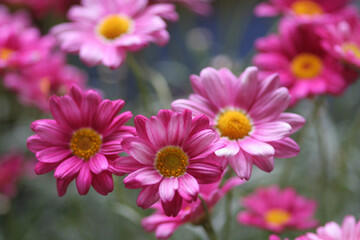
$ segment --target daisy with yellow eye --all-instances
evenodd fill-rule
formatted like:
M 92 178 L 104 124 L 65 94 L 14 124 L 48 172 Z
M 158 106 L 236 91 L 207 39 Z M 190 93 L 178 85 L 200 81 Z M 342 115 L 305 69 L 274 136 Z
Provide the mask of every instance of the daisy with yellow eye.
M 68 52 L 72 52 L 79 53 L 81 59 L 89 65 L 94 65 L 103 64 L 111 68 L 117 68 L 123 63 L 126 57 L 126 52 L 139 50 L 151 43 L 155 43 L 162 46 L 168 42 L 169 35 L 166 29 L 166 22 L 162 19 L 176 19 L 177 15 L 175 11 L 175 7 L 171 4 L 154 4 L 148 7 L 148 0 L 108 0 L 110 1 L 96 0 L 92 1 L 86 0 L 82 0 L 81 6 L 75 6 L 70 9 L 68 15 L 71 22 L 58 25 L 54 27 L 52 31 L 55 35 L 61 44 L 62 49 Z
M 124 168 L 123 172 L 128 172 L 129 174 L 124 180 L 126 188 L 141 188 L 142 190 L 137 199 L 137 204 L 143 208 L 148 208 L 160 200 L 161 205 L 164 211 L 167 216 L 177 216 L 184 202 L 190 203 L 196 201 L 199 193 L 199 184 L 209 184 L 218 181 L 221 177 L 223 169 L 214 153 L 217 150 L 223 146 L 216 133 L 209 125 L 209 119 L 205 116 L 200 116 L 193 119 L 191 112 L 187 110 L 181 113 L 177 113 L 170 110 L 160 110 L 158 114 L 149 119 L 141 115 L 135 117 L 136 136 L 127 138 L 123 142 L 124 151 L 129 154 L 128 161 L 119 161 L 117 165 L 118 170 Z M 129 170 L 129 166 L 135 169 Z
M 283 15 L 295 17 L 298 20 L 304 22 L 315 22 L 320 23 L 324 22 L 335 21 L 341 18 L 354 10 L 355 8 L 349 5 L 352 0 L 268 0 L 267 2 L 261 3 L 255 8 L 255 15 L 262 17 L 270 17 L 279 15 Z
M 27 143 L 29 149 L 36 154 L 38 161 L 35 168 L 36 174 L 44 174 L 54 170 L 54 176 L 57 181 L 58 196 L 65 195 L 68 185 L 75 179 L 78 193 L 82 195 L 89 193 L 88 192 L 91 185 L 99 194 L 106 195 L 113 191 L 113 181 L 112 174 L 119 174 L 116 167 L 117 162 L 122 160 L 118 155 L 122 151 L 121 142 L 123 138 L 133 134 L 133 127 L 123 126 L 133 115 L 129 112 L 125 112 L 119 115 L 118 113 L 124 105 L 124 100 L 119 100 L 111 101 L 102 99 L 98 93 L 92 90 L 84 92 L 76 87 L 72 87 L 69 94 L 62 97 L 54 96 L 50 98 L 50 111 L 55 119 L 44 119 L 35 121 L 31 124 L 31 128 L 36 134 L 28 138 Z
M 253 163 L 266 172 L 272 171 L 274 167 L 274 157 L 283 158 L 287 158 L 295 156 L 299 153 L 299 146 L 289 136 L 303 126 L 305 119 L 298 115 L 289 113 L 283 113 L 287 108 L 290 100 L 290 96 L 287 89 L 283 87 L 279 87 L 280 84 L 277 76 L 273 75 L 262 81 L 258 78 L 258 70 L 254 67 L 249 67 L 239 78 L 233 75 L 229 70 L 225 69 L 216 70 L 212 68 L 207 68 L 202 71 L 199 76 L 192 76 L 191 81 L 195 94 L 190 95 L 189 99 L 183 99 L 177 100 L 172 103 L 172 108 L 177 111 L 181 111 L 185 109 L 191 110 L 195 115 L 204 114 L 209 117 L 211 125 L 225 143 L 225 147 L 216 151 L 216 155 L 225 157 L 238 176 L 245 179 L 249 179 L 251 175 Z
M 259 52 L 253 59 L 254 64 L 260 69 L 262 78 L 270 75 L 276 73 L 280 75 L 281 84 L 289 89 L 291 96 L 291 104 L 295 104 L 299 100 L 325 94 L 338 95 L 342 94 L 343 92 L 356 75 L 352 70 L 344 66 L 341 62 L 322 46 L 322 37 L 317 33 L 318 27 L 313 24 L 300 24 L 294 21 L 288 20 L 283 20 L 280 25 L 280 31 L 278 35 L 273 35 L 257 40 L 256 47 Z
M 312 228 L 316 226 L 317 222 L 314 218 L 316 207 L 316 202 L 299 195 L 292 188 L 280 189 L 276 186 L 272 186 L 265 188 L 259 188 L 252 194 L 242 199 L 242 204 L 246 209 L 238 214 L 238 221 L 242 224 L 253 226 L 279 233 L 286 230 L 295 229 L 303 230 Z

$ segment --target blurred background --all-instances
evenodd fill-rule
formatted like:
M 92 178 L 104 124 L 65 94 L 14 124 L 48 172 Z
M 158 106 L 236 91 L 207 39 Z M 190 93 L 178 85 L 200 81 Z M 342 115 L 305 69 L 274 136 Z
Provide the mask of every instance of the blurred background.
M 125 65 L 115 71 L 102 66 L 90 68 L 81 63 L 77 56 L 69 55 L 68 62 L 81 68 L 88 74 L 90 86 L 101 90 L 106 98 L 114 99 L 121 98 L 127 101 L 125 109 L 130 109 L 136 114 L 152 114 L 163 108 L 169 108 L 172 100 L 181 97 L 186 97 L 192 91 L 189 80 L 190 74 L 198 74 L 205 66 L 226 67 L 238 74 L 251 64 L 254 40 L 276 30 L 276 18 L 256 18 L 253 14 L 254 6 L 261 1 L 249 0 L 218 0 L 213 3 L 214 11 L 211 16 L 198 16 L 186 9 L 179 7 L 180 21 L 173 23 L 169 23 L 170 41 L 165 47 L 151 46 L 133 55 L 146 77 L 146 85 L 142 86 L 149 93 L 145 101 L 139 96 L 139 88 L 130 68 Z M 0 197 L 0 240 L 19 240 L 48 239 L 56 240 L 141 239 L 155 239 L 154 235 L 145 232 L 140 225 L 141 218 L 150 214 L 151 210 L 145 211 L 137 207 L 135 202 L 138 191 L 124 189 L 121 176 L 115 178 L 115 191 L 105 197 L 95 193 L 92 188 L 87 196 L 79 196 L 73 183 L 64 197 L 57 196 L 55 179 L 50 174 L 37 176 L 32 171 L 34 156 L 26 150 L 26 138 L 32 134 L 29 126 L 32 121 L 46 117 L 36 109 L 22 106 L 13 94 L 1 87 L 0 104 L 0 153 L 6 153 L 10 150 L 22 152 L 28 157 L 24 172 L 19 182 L 16 196 L 11 199 Z M 283 187 L 292 186 L 301 194 L 318 202 L 317 219 L 323 224 L 330 220 L 341 221 L 345 215 L 350 214 L 360 217 L 360 150 L 359 146 L 360 132 L 360 83 L 356 82 L 340 97 L 325 97 L 303 101 L 290 111 L 299 113 L 308 119 L 307 126 L 294 137 L 302 148 L 301 155 L 293 159 L 276 160 L 275 170 L 268 175 L 256 169 L 252 180 L 235 190 L 232 205 L 233 220 L 231 226 L 231 239 L 267 239 L 269 233 L 258 229 L 239 225 L 236 221 L 236 215 L 241 208 L 239 202 L 241 198 L 258 187 L 278 184 Z M 171 239 L 205 239 L 205 235 L 200 227 L 186 225 L 178 230 Z M 41 19 L 34 19 L 36 25 L 45 33 L 54 24 L 64 21 L 64 17 L 52 14 Z M 222 229 L 224 222 L 224 200 L 213 210 L 213 223 L 216 229 Z M 283 235 L 292 238 L 302 232 L 290 232 Z

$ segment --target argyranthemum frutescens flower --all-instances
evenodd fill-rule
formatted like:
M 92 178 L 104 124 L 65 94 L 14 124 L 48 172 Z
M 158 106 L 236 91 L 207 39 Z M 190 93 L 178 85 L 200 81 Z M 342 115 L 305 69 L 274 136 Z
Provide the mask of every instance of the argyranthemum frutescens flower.
M 235 76 L 227 69 L 216 70 L 211 68 L 204 69 L 199 76 L 192 76 L 191 81 L 195 94 L 190 95 L 189 99 L 176 100 L 172 105 L 173 109 L 180 111 L 187 109 L 191 110 L 195 115 L 204 114 L 209 117 L 211 126 L 216 130 L 223 140 L 227 143 L 225 147 L 215 152 L 219 156 L 226 156 L 237 175 L 243 178 L 249 179 L 252 171 L 252 165 L 254 164 L 263 170 L 269 172 L 273 170 L 274 164 L 274 157 L 283 158 L 289 158 L 297 155 L 299 151 L 299 147 L 289 136 L 303 126 L 305 119 L 298 115 L 290 113 L 284 113 L 288 106 L 290 100 L 290 96 L 287 89 L 283 87 L 279 87 L 279 80 L 277 75 L 273 75 L 261 81 L 257 76 L 258 70 L 253 67 L 249 67 L 239 78 Z
M 223 169 L 218 163 L 217 158 L 213 152 L 222 147 L 223 143 L 219 142 L 219 138 L 215 131 L 209 127 L 209 122 L 207 116 L 200 116 L 193 119 L 191 111 L 185 111 L 180 113 L 176 113 L 170 110 L 162 110 L 155 116 L 153 116 L 149 119 L 140 115 L 135 118 L 136 136 L 125 139 L 123 143 L 125 152 L 130 155 L 127 161 L 119 161 L 117 167 L 118 171 L 123 166 L 125 172 L 131 173 L 124 180 L 125 186 L 129 188 L 142 188 L 137 200 L 137 204 L 144 208 L 149 208 L 160 199 L 163 208 L 166 215 L 171 216 L 176 216 L 181 208 L 183 201 L 191 202 L 196 200 L 199 192 L 199 184 L 208 184 L 217 181 L 221 176 Z M 130 165 L 134 169 L 128 171 Z
M 87 194 L 91 185 L 101 194 L 106 195 L 113 190 L 113 183 L 112 174 L 116 172 L 115 167 L 118 154 L 122 151 L 121 142 L 123 138 L 132 132 L 133 128 L 124 125 L 133 115 L 129 112 L 125 112 L 119 115 L 117 115 L 124 105 L 124 100 L 119 100 L 111 101 L 102 99 L 98 93 L 92 90 L 83 92 L 76 87 L 72 87 L 69 94 L 62 97 L 54 96 L 50 98 L 50 111 L 55 119 L 44 119 L 35 121 L 31 124 L 31 128 L 36 134 L 28 138 L 28 148 L 35 153 L 38 160 L 35 169 L 36 174 L 45 174 L 55 169 L 54 176 L 57 181 L 57 189 L 60 196 L 64 195 L 69 184 L 75 179 L 77 188 L 80 194 Z
M 172 18 L 176 17 L 175 7 L 171 4 L 156 4 L 148 6 L 148 0 L 111 0 L 107 1 L 99 0 L 91 1 L 83 0 L 81 6 L 74 6 L 69 11 L 68 16 L 72 22 L 68 23 L 64 23 L 54 27 L 52 31 L 60 41 L 63 50 L 70 52 L 74 52 L 79 53 L 81 59 L 90 65 L 96 65 L 102 63 L 106 66 L 113 68 L 119 67 L 125 60 L 127 51 L 137 51 L 151 43 L 155 43 L 159 45 L 163 45 L 167 43 L 169 35 L 166 29 L 166 23 L 163 18 Z

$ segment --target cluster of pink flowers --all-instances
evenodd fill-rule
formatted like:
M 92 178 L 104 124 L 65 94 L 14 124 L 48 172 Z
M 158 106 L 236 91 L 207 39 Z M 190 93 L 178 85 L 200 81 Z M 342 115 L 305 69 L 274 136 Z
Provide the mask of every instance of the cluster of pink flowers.
M 280 75 L 282 85 L 288 88 L 292 97 L 292 105 L 301 99 L 325 94 L 340 95 L 357 77 L 357 73 L 351 69 L 350 64 L 357 65 L 360 61 L 359 28 L 360 20 L 356 8 L 348 4 L 351 1 L 337 0 L 322 1 L 318 0 L 270 0 L 269 2 L 260 4 L 255 11 L 258 16 L 274 16 L 280 14 L 284 15 L 279 24 L 279 33 L 260 39 L 256 42 L 256 47 L 259 52 L 254 59 L 254 64 L 260 68 L 263 77 L 276 72 Z M 340 60 L 345 60 L 346 65 Z
M 0 74 L 3 78 L 3 84 L 9 89 L 17 93 L 21 102 L 26 105 L 36 106 L 42 110 L 48 111 L 48 99 L 53 94 L 62 95 L 68 92 L 71 85 L 75 85 L 84 86 L 86 79 L 85 75 L 79 70 L 66 64 L 64 53 L 54 51 L 55 44 L 55 40 L 51 35 L 42 36 L 37 28 L 33 27 L 29 18 L 25 13 L 21 12 L 10 14 L 6 7 L 0 5 L 0 31 L 1 35 L 0 42 Z
M 16 185 L 23 172 L 24 160 L 24 159 L 23 155 L 16 153 L 10 153 L 0 157 L 0 194 L 4 195 L 8 197 L 13 197 L 16 193 Z

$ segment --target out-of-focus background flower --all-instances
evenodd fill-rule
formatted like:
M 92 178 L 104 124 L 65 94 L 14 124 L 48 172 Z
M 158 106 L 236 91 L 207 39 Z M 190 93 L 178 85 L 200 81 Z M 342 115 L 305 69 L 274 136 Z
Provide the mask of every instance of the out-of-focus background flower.
M 19 100 L 13 92 L 4 87 L 5 79 L 1 79 L 0 94 L 0 157 L 0 188 L 0 240 L 31 240 L 35 239 L 74 240 L 120 239 L 124 238 L 139 239 L 155 239 L 154 235 L 145 232 L 141 226 L 141 219 L 150 214 L 153 210 L 142 210 L 135 205 L 138 191 L 124 189 L 121 177 L 114 177 L 115 191 L 106 197 L 98 195 L 92 189 L 87 196 L 78 196 L 73 183 L 70 187 L 66 196 L 59 198 L 56 191 L 55 182 L 51 175 L 36 176 L 33 172 L 34 156 L 26 150 L 26 138 L 32 134 L 29 126 L 32 121 L 46 116 L 34 106 L 30 107 L 22 104 L 25 100 Z M 125 109 L 137 114 L 151 115 L 162 108 L 169 108 L 172 100 L 181 97 L 186 97 L 192 91 L 189 80 L 190 74 L 198 74 L 205 66 L 212 66 L 216 68 L 227 67 L 237 74 L 241 73 L 252 61 L 255 40 L 275 30 L 278 18 L 259 18 L 254 16 L 253 11 L 259 0 L 217 0 L 212 5 L 214 10 L 208 15 L 198 15 L 178 5 L 179 21 L 169 23 L 170 41 L 165 47 L 153 45 L 132 55 L 128 60 L 131 64 L 134 57 L 141 66 L 140 70 L 146 78 L 146 84 L 142 86 L 148 93 L 147 100 L 142 99 L 135 77 L 127 62 L 118 69 L 112 70 L 103 66 L 89 67 L 83 64 L 76 55 L 66 55 L 67 63 L 80 68 L 84 73 L 70 73 L 88 80 L 90 86 L 101 90 L 106 98 L 114 99 L 121 98 L 126 101 Z M 291 110 L 305 116 L 308 122 L 302 131 L 296 134 L 295 139 L 301 146 L 301 154 L 294 159 L 275 160 L 275 170 L 268 175 L 256 169 L 251 181 L 235 189 L 232 196 L 231 212 L 234 220 L 224 230 L 230 232 L 230 239 L 267 239 L 268 232 L 248 226 L 240 225 L 235 221 L 237 213 L 243 208 L 239 201 L 257 188 L 275 184 L 285 187 L 292 186 L 301 195 L 317 201 L 316 219 L 322 225 L 330 220 L 336 220 L 340 223 L 345 215 L 351 214 L 359 218 L 360 180 L 359 142 L 360 134 L 360 83 L 356 82 L 339 97 L 324 97 L 304 100 Z M 35 0 L 23 5 L 15 0 L 1 0 L 1 3 L 13 10 L 34 8 L 30 13 L 34 26 L 38 27 L 42 34 L 46 34 L 52 26 L 66 20 L 64 14 L 70 1 L 56 1 L 57 4 L 47 5 L 45 0 L 35 8 Z M 200 227 L 190 225 L 180 226 L 171 239 L 204 239 L 205 236 Z M 224 229 L 225 217 L 224 206 L 226 200 L 221 200 L 213 211 L 213 224 L 217 230 Z M 20 154 L 19 159 L 10 167 L 8 152 Z M 27 72 L 28 76 L 42 78 L 41 69 L 32 69 Z M 302 231 L 294 231 L 283 234 L 290 238 L 301 235 Z M 56 73 L 59 78 L 66 78 L 65 73 Z M 12 176 L 2 175 L 10 172 Z

